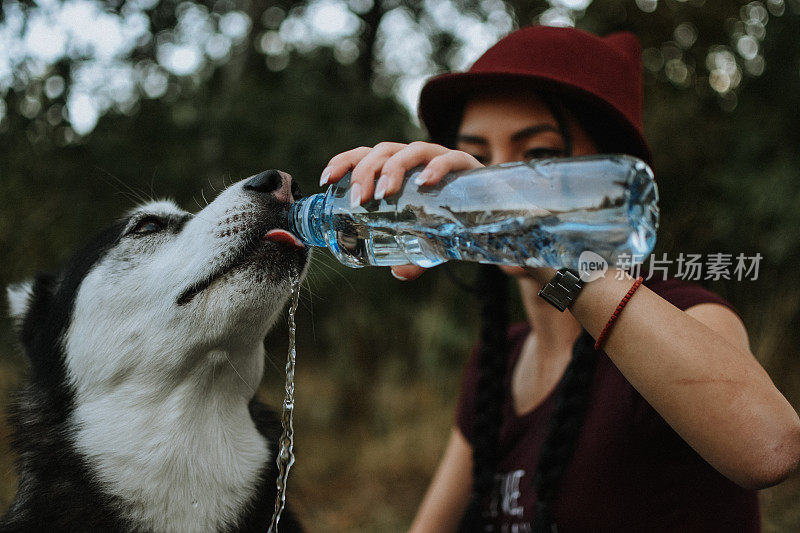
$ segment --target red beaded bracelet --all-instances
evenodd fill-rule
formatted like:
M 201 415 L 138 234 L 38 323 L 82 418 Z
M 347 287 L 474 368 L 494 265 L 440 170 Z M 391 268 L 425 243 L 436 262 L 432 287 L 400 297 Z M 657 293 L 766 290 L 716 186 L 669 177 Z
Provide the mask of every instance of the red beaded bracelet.
M 643 277 L 639 277 L 627 293 L 622 299 L 604 327 L 595 344 L 594 348 L 597 350 L 601 349 L 602 344 L 605 342 L 614 324 L 621 312 L 632 296 L 641 284 L 643 280 Z

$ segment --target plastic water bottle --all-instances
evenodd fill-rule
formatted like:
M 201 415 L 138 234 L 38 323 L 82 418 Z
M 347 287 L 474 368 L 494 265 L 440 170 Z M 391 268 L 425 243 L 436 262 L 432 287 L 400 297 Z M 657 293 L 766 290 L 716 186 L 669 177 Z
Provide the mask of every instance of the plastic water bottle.
M 613 267 L 627 261 L 628 266 L 643 261 L 654 247 L 658 222 L 657 190 L 651 169 L 641 160 L 625 155 L 602 155 L 508 163 L 448 174 L 439 183 L 430 186 L 414 184 L 413 179 L 422 169 L 418 168 L 409 172 L 399 193 L 381 200 L 371 200 L 355 208 L 349 206 L 350 174 L 331 186 L 326 192 L 306 197 L 292 204 L 289 214 L 289 229 L 306 245 L 328 248 L 343 264 L 350 266 L 414 264 L 430 267 L 449 260 L 459 260 L 508 265 L 545 266 L 579 269 L 579 259 L 584 252 L 594 252 Z

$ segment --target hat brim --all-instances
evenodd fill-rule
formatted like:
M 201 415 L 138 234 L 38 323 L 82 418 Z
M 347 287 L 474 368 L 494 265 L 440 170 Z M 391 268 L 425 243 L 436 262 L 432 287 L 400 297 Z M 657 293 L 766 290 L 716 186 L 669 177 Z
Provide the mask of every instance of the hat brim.
M 418 109 L 419 118 L 428 131 L 431 141 L 453 148 L 466 101 L 471 97 L 484 91 L 511 88 L 526 89 L 554 94 L 560 99 L 598 146 L 600 152 L 613 153 L 626 153 L 640 158 L 652 166 L 651 151 L 641 131 L 630 122 L 622 112 L 613 105 L 582 88 L 566 81 L 532 75 L 503 72 L 465 72 L 443 74 L 430 79 L 423 88 L 420 94 Z

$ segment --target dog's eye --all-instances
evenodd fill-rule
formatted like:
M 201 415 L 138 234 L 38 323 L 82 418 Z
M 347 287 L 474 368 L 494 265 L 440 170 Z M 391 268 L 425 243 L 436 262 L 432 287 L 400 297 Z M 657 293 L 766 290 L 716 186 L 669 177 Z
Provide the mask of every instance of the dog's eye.
M 138 222 L 130 231 L 129 233 L 141 235 L 155 233 L 165 229 L 166 225 L 163 221 L 153 217 L 146 217 Z

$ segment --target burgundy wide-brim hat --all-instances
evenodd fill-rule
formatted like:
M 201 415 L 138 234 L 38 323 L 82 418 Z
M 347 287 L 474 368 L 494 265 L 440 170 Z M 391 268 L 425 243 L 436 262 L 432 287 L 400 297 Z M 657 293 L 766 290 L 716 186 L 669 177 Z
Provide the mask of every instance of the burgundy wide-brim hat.
M 430 79 L 422 89 L 419 102 L 419 115 L 433 142 L 452 146 L 459 126 L 465 102 L 472 96 L 486 90 L 520 87 L 555 95 L 575 116 L 603 152 L 628 153 L 651 163 L 651 153 L 643 133 L 642 122 L 643 100 L 641 46 L 634 34 L 623 32 L 601 37 L 573 28 L 534 26 L 520 29 L 503 38 L 480 57 L 467 72 L 443 74 Z

